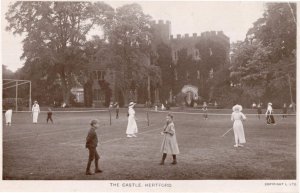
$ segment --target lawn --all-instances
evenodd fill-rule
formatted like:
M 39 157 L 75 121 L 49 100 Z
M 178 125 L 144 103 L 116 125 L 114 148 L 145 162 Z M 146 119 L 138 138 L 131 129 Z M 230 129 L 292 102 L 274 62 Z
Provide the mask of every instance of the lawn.
M 9 127 L 3 124 L 3 180 L 10 180 L 207 180 L 252 179 L 250 180 L 296 179 L 296 116 L 290 116 L 286 119 L 276 116 L 277 125 L 267 125 L 263 115 L 260 120 L 254 115 L 255 111 L 251 110 L 243 110 L 248 118 L 244 123 L 245 133 L 247 142 L 243 148 L 234 148 L 234 139 L 232 130 L 222 138 L 225 132 L 233 126 L 230 120 L 231 110 L 214 110 L 218 115 L 209 115 L 209 120 L 204 120 L 198 110 L 181 110 L 173 114 L 176 131 L 180 152 L 177 165 L 171 165 L 171 156 L 167 157 L 165 165 L 159 165 L 161 158 L 160 148 L 162 140 L 160 133 L 164 125 L 166 112 L 149 112 L 149 126 L 148 126 L 146 109 L 136 109 L 139 133 L 137 138 L 126 138 L 127 114 L 125 109 L 120 109 L 120 118 L 115 120 L 115 113 L 112 111 L 112 125 L 110 125 L 109 112 L 53 112 L 54 124 L 46 123 L 46 112 L 40 113 L 39 123 L 35 125 L 31 123 L 30 113 L 13 113 L 13 125 Z M 85 148 L 85 140 L 89 127 L 89 121 L 94 118 L 98 118 L 102 126 L 97 130 L 99 141 L 98 151 L 101 157 L 100 164 L 103 173 L 90 176 L 84 175 L 88 156 L 88 152 Z

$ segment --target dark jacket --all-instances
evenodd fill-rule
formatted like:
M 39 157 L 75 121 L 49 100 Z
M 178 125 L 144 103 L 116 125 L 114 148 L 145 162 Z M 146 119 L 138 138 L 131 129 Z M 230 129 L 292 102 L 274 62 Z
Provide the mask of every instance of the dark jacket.
M 98 141 L 97 135 L 94 128 L 91 128 L 88 133 L 87 137 L 86 138 L 86 148 L 93 148 L 97 147 Z

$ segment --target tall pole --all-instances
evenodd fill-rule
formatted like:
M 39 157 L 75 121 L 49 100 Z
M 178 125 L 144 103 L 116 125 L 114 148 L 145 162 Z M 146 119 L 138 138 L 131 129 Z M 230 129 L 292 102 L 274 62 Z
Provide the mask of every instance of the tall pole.
M 150 78 L 148 75 L 148 84 L 147 88 L 148 94 L 148 100 L 150 103 L 151 99 L 150 86 Z
M 15 110 L 18 111 L 18 101 L 17 103 L 18 99 L 18 81 L 16 81 L 16 93 L 15 97 L 16 95 L 15 104 L 15 108 L 16 106 Z
M 290 94 L 291 103 L 292 105 L 294 113 L 295 111 L 295 107 L 293 102 L 292 93 L 291 83 L 290 79 L 290 75 L 288 74 L 287 73 L 289 86 Z
M 29 83 L 29 111 L 31 111 L 31 107 L 32 103 L 31 98 L 31 80 Z
M 109 110 L 110 122 L 110 126 L 112 122 L 111 121 L 111 110 L 109 106 Z

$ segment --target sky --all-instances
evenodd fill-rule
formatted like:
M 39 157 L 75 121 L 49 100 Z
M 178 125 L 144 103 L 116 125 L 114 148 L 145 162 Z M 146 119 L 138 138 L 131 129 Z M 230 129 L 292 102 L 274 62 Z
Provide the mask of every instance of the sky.
M 262 17 L 264 10 L 264 3 L 260 1 L 254 2 L 231 1 L 215 2 L 193 1 L 186 2 L 180 1 L 103 1 L 115 8 L 122 6 L 122 5 L 136 2 L 142 6 L 144 13 L 151 15 L 154 20 L 169 20 L 171 23 L 171 34 L 175 36 L 178 34 L 190 34 L 190 36 L 194 33 L 201 34 L 201 32 L 210 31 L 222 31 L 229 37 L 231 42 L 235 42 L 239 40 L 244 40 L 246 34 L 248 30 L 258 18 Z M 9 3 L 13 0 L 1 0 L 1 34 L 2 38 L 1 47 L 1 60 L 2 64 L 6 65 L 10 70 L 15 71 L 23 66 L 25 61 L 20 59 L 23 51 L 22 48 L 22 41 L 23 37 L 18 35 L 13 35 L 12 32 L 5 31 L 5 27 L 7 26 L 7 22 L 5 19 L 5 13 L 7 12 Z

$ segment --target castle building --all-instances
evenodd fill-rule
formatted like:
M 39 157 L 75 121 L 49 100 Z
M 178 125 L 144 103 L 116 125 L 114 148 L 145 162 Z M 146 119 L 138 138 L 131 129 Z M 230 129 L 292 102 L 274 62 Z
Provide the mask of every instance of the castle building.
M 196 33 L 183 35 L 179 34 L 175 36 L 171 35 L 171 22 L 159 20 L 158 22 L 152 20 L 151 27 L 153 31 L 152 49 L 156 56 L 156 60 L 150 61 L 151 65 L 157 65 L 161 67 L 163 77 L 161 85 L 152 85 L 147 88 L 142 88 L 129 92 L 127 96 L 128 100 L 133 100 L 139 103 L 144 103 L 148 100 L 147 92 L 151 92 L 150 94 L 152 103 L 163 103 L 167 100 L 171 102 L 184 92 L 186 104 L 192 106 L 194 102 L 200 100 L 213 101 L 213 88 L 209 82 L 214 78 L 214 73 L 223 68 L 229 66 L 230 39 L 221 31 L 217 31 L 204 32 L 199 35 Z M 114 83 L 113 79 L 107 84 L 101 83 L 105 78 L 108 73 L 115 73 L 106 71 L 105 66 L 94 66 L 90 69 L 93 75 L 93 83 L 87 87 L 93 93 L 92 102 L 93 106 L 100 106 L 105 103 L 107 105 L 110 101 L 122 103 L 124 96 L 119 96 L 121 95 Z M 162 45 L 168 48 L 171 61 L 167 64 L 160 62 L 160 57 L 166 57 L 161 55 L 159 50 Z

